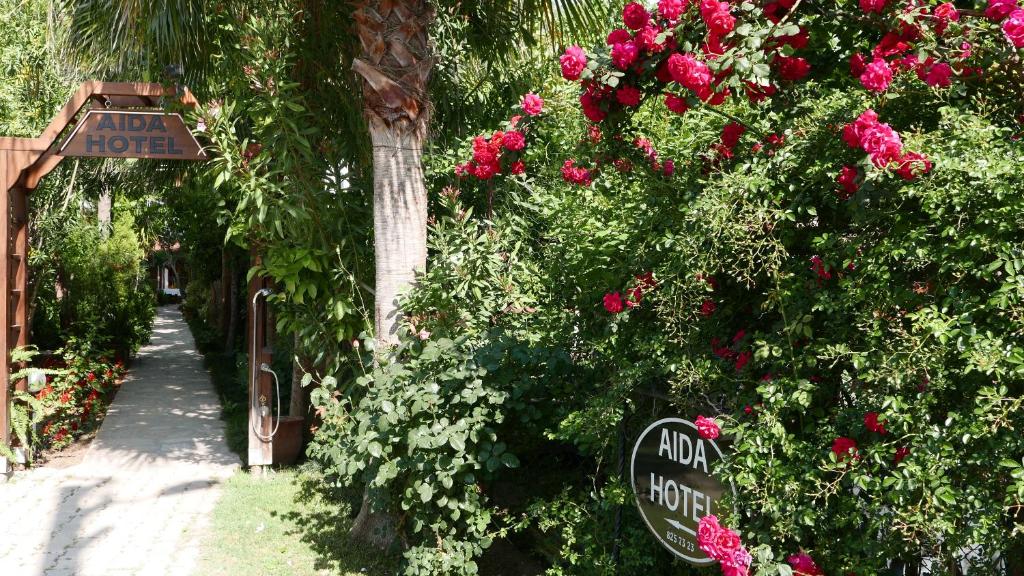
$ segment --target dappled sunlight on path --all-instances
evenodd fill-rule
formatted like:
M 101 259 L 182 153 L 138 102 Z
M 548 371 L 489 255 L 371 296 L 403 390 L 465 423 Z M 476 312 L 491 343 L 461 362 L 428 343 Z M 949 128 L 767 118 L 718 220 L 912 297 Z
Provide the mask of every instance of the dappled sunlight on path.
M 219 484 L 239 466 L 238 457 L 230 452 L 225 441 L 219 401 L 179 311 L 166 306 L 158 311 L 151 343 L 142 349 L 82 463 L 64 470 L 38 469 L 16 476 L 13 482 L 0 486 L 0 576 L 190 575 L 196 561 L 199 538 L 219 491 Z

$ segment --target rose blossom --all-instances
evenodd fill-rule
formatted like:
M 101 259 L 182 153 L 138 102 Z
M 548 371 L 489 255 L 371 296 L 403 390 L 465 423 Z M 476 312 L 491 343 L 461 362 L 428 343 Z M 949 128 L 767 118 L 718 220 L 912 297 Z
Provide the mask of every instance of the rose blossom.
M 951 2 L 946 2 L 936 7 L 933 13 L 934 18 L 937 20 L 936 27 L 936 32 L 941 36 L 945 31 L 950 22 L 956 22 L 960 20 L 960 15 L 955 6 Z
M 1003 32 L 1006 37 L 1016 48 L 1020 48 L 1024 47 L 1024 10 L 1018 9 L 1012 12 L 1003 22 L 1002 27 Z
M 610 32 L 606 40 L 607 45 L 612 46 L 616 44 L 632 41 L 633 37 L 632 34 L 627 30 L 622 28 L 618 28 Z
M 673 80 L 698 94 L 709 90 L 712 79 L 712 75 L 707 65 L 697 59 L 691 54 L 682 54 L 676 53 L 671 55 L 668 61 L 669 71 Z
M 541 114 L 543 110 L 543 99 L 539 96 L 533 93 L 527 93 L 522 100 L 522 107 L 525 113 L 530 116 L 535 116 Z
M 811 557 L 804 552 L 802 552 L 789 556 L 786 561 L 791 565 L 795 574 L 799 576 L 824 576 L 824 572 L 819 568 Z
M 951 86 L 951 77 L 953 72 L 952 67 L 947 63 L 941 62 L 931 66 L 925 75 L 924 82 L 931 87 L 936 87 L 945 88 Z
M 625 106 L 632 107 L 639 106 L 641 99 L 641 93 L 637 88 L 630 86 L 624 86 L 617 90 L 615 95 L 618 102 Z
M 637 33 L 635 43 L 641 48 L 646 50 L 651 53 L 661 53 L 665 48 L 665 43 L 658 43 L 657 38 L 664 31 L 657 26 L 647 25 Z
M 854 440 L 846 437 L 837 437 L 834 441 L 831 450 L 836 455 L 837 461 L 841 462 L 848 458 L 852 454 L 854 458 L 857 458 L 857 445 Z
M 720 137 L 722 144 L 730 148 L 734 148 L 738 144 L 739 140 L 746 130 L 744 125 L 735 122 L 731 122 L 724 126 Z
M 884 426 L 884 422 L 879 422 L 879 414 L 876 412 L 867 412 L 864 417 L 864 425 L 867 430 L 880 434 L 885 435 L 887 432 Z
M 910 451 L 908 447 L 900 447 L 895 451 L 894 458 L 894 463 L 898 464 L 909 455 Z
M 600 98 L 588 92 L 580 95 L 580 102 L 585 116 L 592 122 L 598 123 L 604 120 L 607 115 L 606 111 L 600 107 Z
M 715 0 L 701 0 L 700 5 L 700 10 L 701 16 L 706 24 L 711 35 L 721 37 L 733 31 L 735 24 L 735 18 L 730 15 L 731 6 L 728 2 Z
M 887 0 L 859 0 L 860 8 L 867 13 L 881 13 L 886 6 Z
M 612 314 L 616 314 L 621 313 L 624 309 L 623 301 L 620 293 L 616 292 L 614 293 L 607 293 L 603 299 L 603 304 L 606 311 Z
M 892 70 L 887 62 L 883 59 L 879 58 L 875 58 L 866 68 L 864 72 L 859 79 L 861 84 L 868 90 L 879 93 L 883 92 L 887 89 L 893 78 Z
M 659 0 L 658 5 L 658 14 L 663 18 L 670 21 L 676 20 L 687 9 L 687 1 L 683 0 Z
M 590 171 L 584 168 L 575 166 L 575 160 L 570 159 L 565 161 L 561 170 L 563 178 L 566 182 L 585 186 L 589 186 L 591 182 L 591 176 Z
M 619 43 L 614 45 L 611 52 L 612 63 L 621 70 L 626 70 L 634 63 L 638 56 L 638 49 L 633 41 Z
M 857 169 L 851 166 L 844 166 L 841 170 L 837 178 L 837 182 L 842 188 L 840 195 L 840 199 L 847 200 L 858 191 L 859 185 L 856 181 L 858 174 Z
M 804 58 L 798 57 L 777 56 L 774 61 L 777 66 L 781 77 L 786 80 L 793 81 L 797 81 L 807 76 L 810 70 L 810 65 Z
M 860 148 L 863 136 L 869 129 L 878 124 L 878 115 L 871 109 L 867 109 L 853 122 L 843 127 L 843 138 L 846 144 L 852 148 Z
M 521 132 L 515 131 L 510 131 L 505 133 L 502 142 L 504 148 L 510 151 L 519 151 L 525 149 L 525 137 Z
M 989 0 L 988 6 L 985 12 L 985 16 L 991 20 L 998 22 L 1002 20 L 1018 9 L 1018 0 Z
M 682 115 L 686 113 L 689 109 L 688 105 L 684 99 L 672 94 L 665 94 L 665 104 L 668 109 L 677 114 Z
M 705 299 L 702 304 L 700 314 L 706 317 L 711 316 L 715 311 L 717 307 L 716 303 L 710 299 Z
M 699 436 L 704 439 L 713 440 L 718 438 L 720 434 L 720 429 L 714 419 L 704 417 L 703 415 L 699 415 L 695 421 Z
M 587 61 L 585 53 L 579 46 L 574 45 L 567 48 L 565 52 L 560 58 L 560 63 L 563 77 L 568 80 L 577 80 L 586 67 Z
M 513 175 L 519 175 L 525 173 L 525 165 L 523 161 L 514 161 L 510 166 L 510 173 Z
M 902 153 L 902 142 L 898 133 L 887 124 L 880 123 L 870 128 L 863 136 L 861 144 L 863 149 L 868 153 L 872 162 L 876 167 L 881 168 L 898 159 Z
M 899 159 L 899 166 L 896 173 L 905 180 L 912 180 L 916 177 L 930 172 L 932 168 L 932 163 L 925 155 L 915 152 L 908 152 Z
M 634 30 L 639 30 L 648 23 L 650 16 L 644 6 L 637 2 L 631 2 L 623 8 L 623 20 L 627 27 Z

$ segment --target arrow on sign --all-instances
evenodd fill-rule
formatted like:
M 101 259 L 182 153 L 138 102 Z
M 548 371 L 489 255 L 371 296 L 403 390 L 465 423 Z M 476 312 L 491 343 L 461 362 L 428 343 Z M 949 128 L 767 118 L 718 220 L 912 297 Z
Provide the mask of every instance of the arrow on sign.
M 697 535 L 695 531 L 685 526 L 679 522 L 670 518 L 666 518 L 665 521 L 669 524 L 675 528 L 686 532 L 691 535 L 695 536 Z

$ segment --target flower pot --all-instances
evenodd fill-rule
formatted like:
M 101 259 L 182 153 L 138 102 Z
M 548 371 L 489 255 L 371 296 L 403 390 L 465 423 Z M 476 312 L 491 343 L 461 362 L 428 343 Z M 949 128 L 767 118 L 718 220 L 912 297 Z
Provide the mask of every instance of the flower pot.
M 273 439 L 272 458 L 274 464 L 289 465 L 294 464 L 298 459 L 302 451 L 305 422 L 303 417 L 295 416 L 286 416 L 280 418 L 277 432 Z

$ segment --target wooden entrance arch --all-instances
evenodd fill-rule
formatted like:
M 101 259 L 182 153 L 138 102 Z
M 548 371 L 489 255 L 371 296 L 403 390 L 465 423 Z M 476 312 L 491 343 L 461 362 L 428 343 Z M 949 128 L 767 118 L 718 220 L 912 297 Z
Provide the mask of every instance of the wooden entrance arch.
M 78 138 L 85 138 L 90 130 L 96 130 L 101 120 L 90 116 L 104 115 L 156 115 L 171 118 L 163 112 L 172 107 L 194 107 L 198 103 L 188 89 L 149 83 L 116 83 L 91 81 L 83 83 L 38 138 L 0 137 L 0 208 L 5 216 L 0 218 L 0 293 L 3 299 L 0 309 L 0 442 L 10 445 L 9 409 L 11 398 L 11 370 L 10 353 L 15 347 L 27 345 L 29 325 L 27 296 L 28 276 L 27 259 L 28 245 L 28 196 L 51 171 L 67 156 L 95 156 L 137 158 L 177 158 L 189 160 L 206 159 L 193 138 L 188 144 L 195 144 L 180 155 L 167 155 L 167 138 L 160 135 L 144 140 L 144 128 L 151 127 L 159 133 L 162 123 L 145 123 L 142 129 L 127 122 L 113 123 L 105 141 L 102 134 L 93 134 L 93 141 L 78 143 Z M 0 456 L 0 473 L 7 473 L 11 464 Z M 185 129 L 179 115 L 170 131 Z M 15 382 L 15 389 L 25 390 L 26 382 Z M 172 142 L 170 149 L 174 150 L 186 142 Z M 106 118 L 109 128 L 112 118 Z

